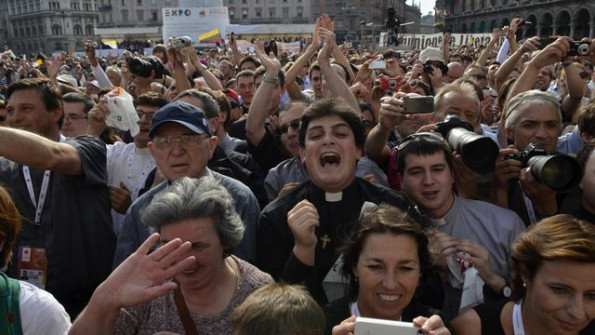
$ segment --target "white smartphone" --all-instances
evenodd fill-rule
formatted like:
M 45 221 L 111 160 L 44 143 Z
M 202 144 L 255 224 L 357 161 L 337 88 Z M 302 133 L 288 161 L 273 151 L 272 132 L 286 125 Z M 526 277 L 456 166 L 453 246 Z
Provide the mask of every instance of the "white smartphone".
M 360 317 L 356 318 L 354 335 L 418 335 L 423 333 L 420 328 L 414 327 L 412 323 L 379 319 Z
M 386 62 L 382 60 L 376 60 L 378 61 L 373 61 L 369 64 L 368 68 L 372 70 L 377 69 L 385 69 L 386 67 Z

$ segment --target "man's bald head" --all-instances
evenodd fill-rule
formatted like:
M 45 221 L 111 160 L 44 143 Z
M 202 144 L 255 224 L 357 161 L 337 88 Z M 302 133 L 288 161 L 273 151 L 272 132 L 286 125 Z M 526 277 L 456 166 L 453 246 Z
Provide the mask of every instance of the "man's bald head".
M 452 82 L 462 76 L 464 72 L 464 68 L 462 64 L 458 62 L 451 62 L 447 64 L 448 69 L 447 76 L 449 82 Z

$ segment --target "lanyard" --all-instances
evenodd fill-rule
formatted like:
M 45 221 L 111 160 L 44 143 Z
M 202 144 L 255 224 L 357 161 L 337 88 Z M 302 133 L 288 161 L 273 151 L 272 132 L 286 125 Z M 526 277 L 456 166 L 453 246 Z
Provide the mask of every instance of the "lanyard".
M 35 214 L 35 224 L 39 225 L 41 221 L 41 216 L 46 198 L 48 189 L 51 172 L 50 170 L 45 170 L 38 201 L 35 200 L 35 195 L 29 167 L 25 165 L 23 167 L 23 172 L 26 184 L 31 201 L 33 205 L 36 209 Z M 60 142 L 63 142 L 67 139 L 62 135 L 60 135 Z
M 522 301 L 519 301 L 521 302 L 515 304 L 513 308 L 513 319 L 514 335 L 524 335 L 525 333 L 522 317 L 521 307 Z
M 46 199 L 49 182 L 51 171 L 49 170 L 45 170 L 38 201 L 36 201 L 35 196 L 33 185 L 31 178 L 30 171 L 28 166 L 23 166 L 23 172 L 26 184 L 31 201 L 34 207 L 36 207 L 35 216 L 35 224 L 40 224 L 41 216 L 44 204 Z

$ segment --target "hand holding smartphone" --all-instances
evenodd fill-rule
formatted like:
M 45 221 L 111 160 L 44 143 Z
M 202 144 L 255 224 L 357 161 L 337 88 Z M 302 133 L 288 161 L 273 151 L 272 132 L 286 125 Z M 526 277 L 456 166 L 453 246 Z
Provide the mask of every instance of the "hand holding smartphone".
M 360 317 L 356 318 L 354 335 L 413 335 L 424 334 L 421 330 L 413 325 L 413 323 L 370 318 Z

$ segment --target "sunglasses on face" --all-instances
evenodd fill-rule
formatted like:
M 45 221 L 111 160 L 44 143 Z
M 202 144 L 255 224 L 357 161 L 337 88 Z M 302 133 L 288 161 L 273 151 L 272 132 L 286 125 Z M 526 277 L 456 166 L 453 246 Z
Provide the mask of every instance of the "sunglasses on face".
M 469 76 L 478 80 L 482 80 L 486 79 L 486 76 L 482 74 L 478 74 L 474 75 L 471 75 Z
M 290 128 L 295 130 L 298 131 L 301 123 L 301 119 L 295 119 L 288 124 L 284 124 L 280 126 L 279 127 L 277 130 L 277 134 L 280 135 L 282 135 L 288 132 Z

